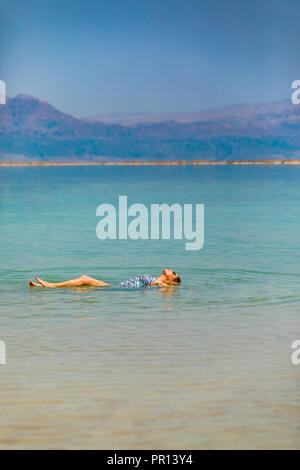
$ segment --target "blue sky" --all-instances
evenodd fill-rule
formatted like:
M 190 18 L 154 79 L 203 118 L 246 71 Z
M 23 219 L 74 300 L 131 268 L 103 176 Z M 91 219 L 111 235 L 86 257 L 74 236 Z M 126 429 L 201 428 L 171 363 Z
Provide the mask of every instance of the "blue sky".
M 50 102 L 61 110 L 80 117 L 104 113 L 119 112 L 192 111 L 244 102 L 272 101 L 287 98 L 291 95 L 290 85 L 293 80 L 300 79 L 299 32 L 300 2 L 293 0 L 242 0 L 126 0 L 51 0 L 42 2 L 38 0 L 0 0 L 0 79 L 6 80 L 8 96 L 13 96 L 19 93 L 28 93 Z

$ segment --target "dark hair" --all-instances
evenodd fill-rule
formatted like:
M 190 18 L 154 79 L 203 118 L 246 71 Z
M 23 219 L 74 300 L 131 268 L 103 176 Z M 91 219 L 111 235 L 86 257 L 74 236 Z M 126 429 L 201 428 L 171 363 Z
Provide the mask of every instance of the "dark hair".
M 177 275 L 173 280 L 174 283 L 181 283 L 181 279 L 179 275 Z

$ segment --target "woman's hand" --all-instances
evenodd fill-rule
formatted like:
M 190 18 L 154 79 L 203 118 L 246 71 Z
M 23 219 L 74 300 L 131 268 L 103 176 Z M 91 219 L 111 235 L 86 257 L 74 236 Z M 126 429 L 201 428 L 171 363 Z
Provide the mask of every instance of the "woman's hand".
M 156 281 L 152 283 L 152 286 L 157 286 L 168 287 L 168 284 L 165 283 L 161 281 Z

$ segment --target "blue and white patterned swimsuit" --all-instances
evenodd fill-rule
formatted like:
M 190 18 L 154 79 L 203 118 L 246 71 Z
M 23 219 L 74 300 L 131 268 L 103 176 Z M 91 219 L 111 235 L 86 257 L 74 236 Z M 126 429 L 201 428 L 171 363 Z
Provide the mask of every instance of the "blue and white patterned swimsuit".
M 126 288 L 142 288 L 151 286 L 156 280 L 157 279 L 153 277 L 145 274 L 146 275 L 138 275 L 132 278 L 122 281 L 117 282 L 115 286 L 117 287 Z

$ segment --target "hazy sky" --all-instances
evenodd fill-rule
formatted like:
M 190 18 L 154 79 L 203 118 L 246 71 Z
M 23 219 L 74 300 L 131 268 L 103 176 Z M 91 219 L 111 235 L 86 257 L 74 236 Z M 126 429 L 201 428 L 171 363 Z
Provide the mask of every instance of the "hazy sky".
M 13 96 L 19 93 L 27 93 L 48 101 L 63 111 L 79 116 L 85 116 L 113 112 L 160 111 L 190 111 L 243 102 L 271 101 L 291 97 L 290 85 L 292 81 L 300 78 L 300 32 L 300 0 L 83 0 L 0 0 L 0 79 L 6 80 L 8 96 Z

